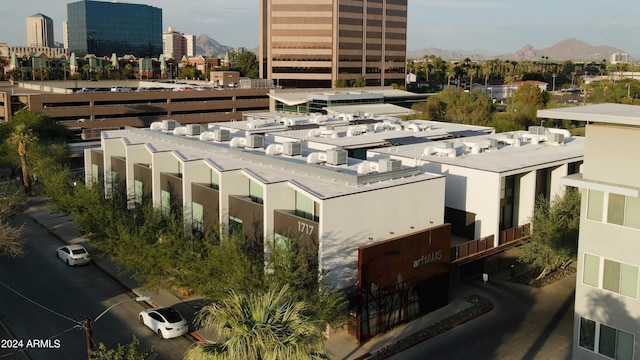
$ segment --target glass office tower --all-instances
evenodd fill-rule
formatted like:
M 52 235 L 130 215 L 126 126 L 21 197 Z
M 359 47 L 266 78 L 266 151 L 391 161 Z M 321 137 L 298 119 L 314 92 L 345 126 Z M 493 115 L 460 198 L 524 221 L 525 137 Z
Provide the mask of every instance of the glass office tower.
M 139 57 L 158 57 L 162 52 L 162 9 L 146 5 L 125 3 L 90 1 L 86 0 L 67 4 L 69 47 L 69 52 L 81 56 L 88 54 L 93 54 L 97 56 L 110 56 L 114 53 L 120 56 L 127 54 Z

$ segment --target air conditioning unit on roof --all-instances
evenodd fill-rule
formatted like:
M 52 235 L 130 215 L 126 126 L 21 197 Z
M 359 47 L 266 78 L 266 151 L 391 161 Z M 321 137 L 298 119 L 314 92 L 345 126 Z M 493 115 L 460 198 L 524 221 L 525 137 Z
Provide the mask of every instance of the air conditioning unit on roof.
M 246 147 L 251 148 L 260 148 L 264 146 L 264 137 L 261 135 L 254 134 L 246 137 Z
M 187 124 L 186 127 L 186 134 L 192 136 L 200 135 L 201 131 L 201 126 L 198 124 Z
M 168 119 L 162 121 L 162 130 L 167 131 L 171 131 L 175 129 L 179 125 L 176 120 Z
M 215 129 L 213 132 L 213 139 L 220 142 L 223 141 L 229 141 L 230 139 L 230 134 L 229 130 L 225 129 Z
M 545 135 L 546 129 L 545 127 L 541 126 L 529 126 L 528 130 L 530 134 L 537 135 Z
M 282 153 L 286 155 L 293 156 L 301 155 L 301 151 L 302 147 L 300 142 L 286 142 L 282 144 Z
M 325 162 L 331 165 L 342 165 L 347 163 L 347 151 L 342 149 L 330 149 L 332 150 L 327 150 L 326 155 L 327 158 Z
M 383 172 L 396 171 L 401 169 L 401 161 L 397 159 L 380 159 L 378 163 L 378 169 L 379 172 Z
M 559 133 L 551 133 L 547 135 L 548 142 L 555 144 L 560 144 L 564 143 L 564 135 Z

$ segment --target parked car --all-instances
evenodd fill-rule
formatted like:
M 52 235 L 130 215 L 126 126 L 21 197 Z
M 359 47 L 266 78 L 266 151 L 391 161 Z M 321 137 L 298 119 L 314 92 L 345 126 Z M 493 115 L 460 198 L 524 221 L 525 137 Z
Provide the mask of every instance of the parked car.
M 88 252 L 85 247 L 79 244 L 74 244 L 72 245 L 68 245 L 57 248 L 56 256 L 68 265 L 70 266 L 81 265 L 89 263 L 91 260 L 90 254 Z
M 118 86 L 113 86 L 115 87 L 111 87 L 111 92 L 131 92 L 132 90 L 132 89 L 128 87 Z
M 162 308 L 152 308 L 144 310 L 139 313 L 139 321 L 156 333 L 163 339 L 168 339 L 178 337 L 186 334 L 189 330 L 187 321 L 183 318 L 181 314 L 173 308 L 169 307 Z

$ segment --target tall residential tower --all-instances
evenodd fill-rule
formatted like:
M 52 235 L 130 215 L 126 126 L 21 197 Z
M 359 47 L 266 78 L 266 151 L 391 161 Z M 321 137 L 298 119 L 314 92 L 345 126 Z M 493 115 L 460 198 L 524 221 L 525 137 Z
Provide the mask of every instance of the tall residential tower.
M 260 36 L 259 53 L 261 77 L 274 80 L 275 83 L 287 87 L 334 87 L 338 81 L 354 81 L 359 78 L 364 77 L 367 86 L 387 86 L 393 83 L 404 85 L 405 77 L 407 21 L 407 0 L 260 0 Z

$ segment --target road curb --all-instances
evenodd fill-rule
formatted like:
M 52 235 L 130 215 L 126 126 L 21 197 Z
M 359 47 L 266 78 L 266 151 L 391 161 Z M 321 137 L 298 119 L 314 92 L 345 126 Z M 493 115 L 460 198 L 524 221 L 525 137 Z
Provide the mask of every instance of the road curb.
M 92 259 L 92 263 L 97 267 L 105 274 L 123 287 L 132 293 L 136 296 L 145 296 L 139 291 L 131 288 L 117 276 L 115 275 L 105 267 L 101 265 L 99 261 L 95 261 L 95 259 Z M 38 219 L 30 214 L 26 212 L 24 214 L 34 221 L 40 227 L 59 240 L 62 244 L 70 244 L 63 237 L 59 235 Z M 195 331 L 189 333 L 190 336 L 199 342 L 204 343 L 208 341 Z M 158 304 L 150 300 L 143 301 L 148 304 L 150 307 L 155 308 L 160 307 Z M 84 242 L 88 242 L 83 236 Z M 25 357 L 29 360 L 29 359 L 25 353 Z M 0 324 L 4 325 L 0 320 Z M 10 335 L 12 334 L 8 332 Z

